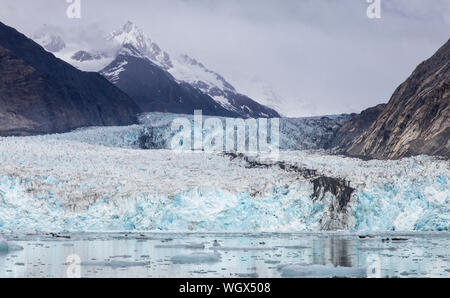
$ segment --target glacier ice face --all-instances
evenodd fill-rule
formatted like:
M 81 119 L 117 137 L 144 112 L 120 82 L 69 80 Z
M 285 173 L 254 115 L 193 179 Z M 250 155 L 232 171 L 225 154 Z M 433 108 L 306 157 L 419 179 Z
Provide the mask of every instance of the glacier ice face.
M 321 208 L 313 211 L 314 207 L 307 195 L 309 186 L 305 182 L 303 198 L 296 197 L 294 190 L 291 195 L 282 195 L 290 190 L 276 191 L 270 196 L 255 199 L 246 194 L 235 194 L 209 189 L 193 189 L 171 197 L 154 196 L 109 200 L 105 199 L 96 201 L 81 212 L 70 212 L 70 206 L 64 207 L 56 199 L 48 198 L 31 198 L 19 187 L 9 196 L 4 196 L 0 216 L 0 231 L 111 231 L 124 230 L 185 231 L 292 231 L 314 229 L 319 229 L 320 212 Z M 317 215 L 313 216 L 316 211 Z
M 279 145 L 281 150 L 312 150 L 328 148 L 335 133 L 348 119 L 348 115 L 340 115 L 338 116 L 299 118 L 283 118 L 279 119 L 280 125 L 280 141 Z M 193 127 L 194 120 L 193 115 L 179 115 L 163 113 L 148 113 L 141 115 L 139 120 L 143 128 L 143 132 L 141 140 L 145 140 L 141 144 L 143 149 L 170 149 L 170 141 L 175 134 L 171 129 L 171 123 L 176 118 L 182 117 L 188 119 Z M 226 118 L 214 117 L 222 120 L 224 127 Z M 204 122 L 212 116 L 203 116 Z M 204 129 L 202 133 L 208 133 Z M 248 138 L 248 130 L 245 137 Z
M 357 231 L 387 231 L 450 230 L 450 189 L 449 185 L 450 169 L 448 161 L 422 156 L 395 161 L 370 161 L 327 155 L 321 152 L 281 151 L 278 162 L 314 170 L 316 174 L 349 181 L 354 191 L 344 209 L 338 212 L 339 201 L 328 191 L 318 198 L 313 198 L 313 182 L 298 173 L 284 169 L 262 158 L 268 167 L 252 167 L 242 158 L 231 159 L 221 154 L 193 153 L 177 153 L 167 150 L 139 150 L 143 130 L 147 127 L 165 127 L 171 119 L 162 114 L 158 117 L 152 116 L 150 125 L 113 128 L 93 128 L 78 130 L 68 134 L 14 138 L 0 138 L 0 232 L 15 231 L 102 231 L 125 230 L 166 231 L 317 231 L 330 228 Z M 156 142 L 163 142 L 167 136 L 162 129 Z
M 56 140 L 61 141 L 76 141 L 93 145 L 99 145 L 109 147 L 129 149 L 170 149 L 170 144 L 172 139 L 176 132 L 171 129 L 171 125 L 174 120 L 181 117 L 189 120 L 193 126 L 194 120 L 193 115 L 172 114 L 155 112 L 141 115 L 139 119 L 140 125 L 136 125 L 125 127 L 99 127 L 81 128 L 69 133 L 39 136 L 32 138 L 42 141 Z M 333 134 L 342 124 L 348 117 L 344 115 L 334 117 L 290 118 L 284 118 L 280 119 L 280 150 L 309 150 L 320 149 L 326 147 Z M 214 117 L 222 120 L 224 125 L 226 118 Z M 204 121 L 212 117 L 210 116 L 203 116 Z M 202 131 L 207 134 L 207 129 Z
M 339 177 L 345 177 L 355 189 L 352 200 L 347 211 L 352 214 L 352 222 L 350 226 L 355 230 L 370 230 L 381 231 L 394 230 L 401 231 L 424 230 L 432 231 L 441 230 L 450 230 L 450 190 L 448 178 L 450 173 L 450 166 L 448 161 L 425 156 L 421 156 L 394 161 L 364 161 L 356 159 L 316 154 L 309 154 L 298 152 L 296 156 L 288 157 L 287 160 L 293 163 L 300 159 L 307 167 L 321 168 L 323 173 Z

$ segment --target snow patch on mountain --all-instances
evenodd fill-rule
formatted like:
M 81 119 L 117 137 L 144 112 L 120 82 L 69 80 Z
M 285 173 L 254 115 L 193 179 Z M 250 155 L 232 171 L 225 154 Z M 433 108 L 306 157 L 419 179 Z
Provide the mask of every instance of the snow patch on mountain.
M 122 72 L 125 71 L 125 67 L 128 63 L 127 61 L 123 61 L 121 62 L 110 69 L 106 72 L 102 72 L 102 75 L 106 77 L 110 82 L 115 83 L 119 80 L 121 71 Z

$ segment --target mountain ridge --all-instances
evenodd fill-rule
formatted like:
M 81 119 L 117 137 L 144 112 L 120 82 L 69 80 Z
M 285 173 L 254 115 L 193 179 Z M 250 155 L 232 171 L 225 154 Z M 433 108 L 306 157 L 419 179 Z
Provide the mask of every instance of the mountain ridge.
M 141 56 L 138 50 L 131 45 L 126 45 L 113 62 L 100 72 L 107 79 L 129 95 L 144 112 L 167 112 L 183 114 L 193 114 L 194 110 L 198 109 L 202 110 L 205 115 L 212 115 L 230 117 L 239 117 L 239 114 L 233 113 L 221 107 L 211 98 L 190 85 L 186 83 L 179 83 L 174 79 L 172 75 L 149 60 Z
M 450 39 L 433 56 L 420 64 L 405 82 L 397 88 L 386 107 L 374 123 L 357 139 L 346 149 L 345 153 L 351 156 L 379 159 L 397 159 L 421 154 L 442 156 L 450 159 Z
M 186 83 L 199 90 L 220 105 L 216 114 L 218 116 L 230 115 L 234 117 L 255 118 L 273 118 L 281 116 L 274 110 L 264 106 L 256 102 L 250 98 L 237 92 L 233 86 L 229 83 L 220 75 L 215 72 L 208 69 L 201 63 L 187 55 L 183 55 L 177 59 L 173 59 L 145 34 L 143 30 L 138 27 L 132 22 L 128 21 L 123 27 L 111 33 L 107 39 L 110 41 L 115 40 L 121 47 L 118 56 L 125 46 L 130 45 L 136 50 L 131 56 L 137 56 L 137 53 L 146 58 L 172 75 L 175 80 L 181 85 Z M 167 107 L 164 112 L 186 113 L 186 109 L 173 108 Z M 209 107 L 206 113 L 215 113 Z M 223 113 L 223 109 L 228 110 L 230 113 Z M 155 111 L 162 111 L 160 110 L 148 110 L 148 112 Z M 205 97 L 205 101 L 209 102 L 210 100 Z M 105 68 L 100 72 L 105 73 Z M 130 89 L 122 89 L 126 92 Z M 110 69 L 111 65 L 105 67 Z M 117 79 L 120 80 L 120 74 Z
M 65 132 L 85 126 L 128 125 L 136 123 L 137 119 L 136 115 L 141 112 L 137 105 L 128 96 L 97 73 L 82 72 L 69 64 L 57 58 L 42 47 L 13 28 L 0 22 L 0 113 L 1 117 L 0 126 L 0 135 L 27 135 Z
M 274 109 L 264 105 L 239 92 L 222 76 L 216 72 L 209 69 L 203 64 L 197 60 L 185 54 L 173 58 L 148 36 L 145 32 L 129 20 L 126 24 L 106 36 L 105 41 L 108 45 L 108 49 L 79 49 L 75 52 L 62 54 L 60 51 L 57 54 L 73 65 L 81 69 L 85 69 L 90 71 L 94 70 L 101 73 L 105 73 L 113 67 L 111 65 L 118 56 L 122 54 L 124 50 L 130 50 L 125 45 L 130 45 L 135 49 L 135 53 L 128 53 L 132 56 L 137 56 L 137 52 L 141 58 L 145 58 L 172 75 L 175 81 L 181 85 L 188 84 L 197 89 L 216 102 L 220 106 L 220 110 L 228 110 L 230 115 L 234 117 L 253 118 L 278 118 L 282 116 Z M 119 74 L 112 83 L 116 84 L 120 78 Z M 223 116 L 224 112 L 220 112 L 216 115 Z M 174 107 L 173 111 L 179 110 Z M 105 53 L 110 51 L 109 55 Z

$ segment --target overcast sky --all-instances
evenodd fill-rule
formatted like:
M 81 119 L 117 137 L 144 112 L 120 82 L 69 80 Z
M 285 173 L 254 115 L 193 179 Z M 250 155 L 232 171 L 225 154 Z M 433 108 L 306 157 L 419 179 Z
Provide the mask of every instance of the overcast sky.
M 150 37 L 169 53 L 186 53 L 221 74 L 240 91 L 254 97 L 270 94 L 282 102 L 282 112 L 290 116 L 300 116 L 356 112 L 379 103 L 387 102 L 398 85 L 404 81 L 419 63 L 429 57 L 450 38 L 450 0 L 382 0 L 381 19 L 369 19 L 366 14 L 368 3 L 364 0 L 144 0 L 117 1 L 113 0 L 81 0 L 81 19 L 68 19 L 66 15 L 67 0 L 0 0 L 0 21 L 29 35 L 43 24 L 56 26 L 64 32 L 65 38 L 77 41 L 98 41 L 99 33 L 107 33 L 123 25 L 126 21 L 131 20 L 144 30 Z

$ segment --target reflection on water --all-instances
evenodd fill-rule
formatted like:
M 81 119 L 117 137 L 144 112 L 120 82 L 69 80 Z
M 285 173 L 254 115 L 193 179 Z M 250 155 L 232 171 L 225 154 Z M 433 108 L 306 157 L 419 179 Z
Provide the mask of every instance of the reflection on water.
M 22 246 L 23 250 L 0 254 L 0 277 L 184 277 L 381 277 L 450 277 L 450 233 L 416 233 L 399 235 L 389 234 L 362 237 L 358 235 L 329 233 L 303 234 L 156 234 L 141 234 L 111 233 L 109 234 L 80 234 L 70 235 L 70 239 L 47 235 L 3 235 L 9 242 Z

